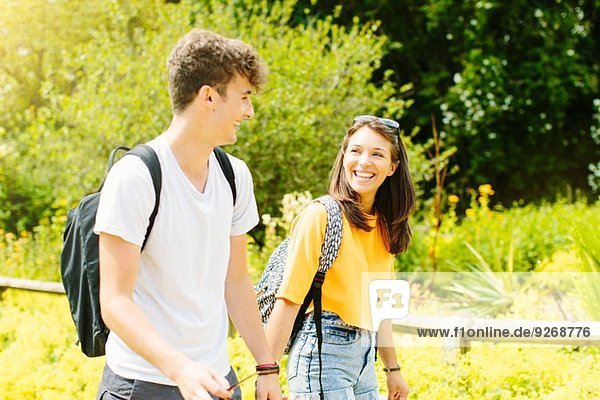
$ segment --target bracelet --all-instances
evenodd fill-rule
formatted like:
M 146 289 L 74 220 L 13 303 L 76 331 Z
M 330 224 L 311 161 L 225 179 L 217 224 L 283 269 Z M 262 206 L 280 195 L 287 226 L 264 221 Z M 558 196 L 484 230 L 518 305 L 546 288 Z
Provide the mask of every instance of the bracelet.
M 275 367 L 279 367 L 278 361 L 273 363 L 268 363 L 255 365 L 257 369 L 264 368 Z
M 383 371 L 387 373 L 396 371 L 400 371 L 401 369 L 401 367 L 399 366 L 391 368 L 384 367 L 383 370 Z
M 279 369 L 275 369 L 277 370 L 269 370 L 257 372 L 258 377 L 259 376 L 268 375 L 277 374 L 279 373 Z
M 255 369 L 258 375 L 278 374 L 280 370 L 280 368 L 278 362 L 273 362 L 275 363 L 262 364 L 256 365 Z

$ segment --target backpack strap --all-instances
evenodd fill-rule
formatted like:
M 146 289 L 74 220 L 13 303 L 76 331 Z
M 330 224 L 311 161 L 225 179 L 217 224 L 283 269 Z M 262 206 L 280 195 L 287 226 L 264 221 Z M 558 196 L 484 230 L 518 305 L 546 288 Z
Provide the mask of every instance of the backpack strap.
M 129 154 L 135 155 L 142 159 L 142 160 L 150 172 L 155 192 L 155 205 L 149 219 L 149 223 L 142 246 L 143 250 L 154 224 L 157 215 L 160 202 L 160 196 L 162 185 L 162 176 L 160 164 L 158 157 L 151 146 L 144 144 L 140 144 L 131 149 L 125 146 L 120 146 L 112 150 L 109 156 L 107 172 L 111 168 L 115 161 L 116 154 L 121 150 L 125 151 Z M 218 147 L 215 147 L 214 152 L 218 162 L 228 182 L 232 192 L 234 205 L 236 204 L 237 194 L 235 183 L 235 177 L 231 163 L 225 151 Z M 102 188 L 104 181 L 99 187 Z
M 313 280 L 313 293 L 314 301 L 313 299 L 314 311 L 315 325 L 317 337 L 319 368 L 320 399 L 320 400 L 324 400 L 324 397 L 322 381 L 322 372 L 323 368 L 322 363 L 322 344 L 323 340 L 322 325 L 322 286 L 325 276 L 325 272 L 318 271 Z
M 322 245 L 318 270 L 325 273 L 330 269 L 338 254 L 341 243 L 343 227 L 342 216 L 340 205 L 330 196 L 326 195 L 315 200 L 324 205 L 327 211 L 327 221 L 324 241 Z
M 293 332 L 298 332 L 303 324 L 305 313 L 312 301 L 314 308 L 314 317 L 317 339 L 319 362 L 320 400 L 324 399 L 322 380 L 322 344 L 323 340 L 322 331 L 322 287 L 325 278 L 326 272 L 330 269 L 338 254 L 343 234 L 343 225 L 341 209 L 338 203 L 330 196 L 322 196 L 316 200 L 325 206 L 327 213 L 327 221 L 324 241 L 321 248 L 321 253 L 318 270 L 313 279 L 311 286 L 297 315 L 294 323 Z
M 227 154 L 224 150 L 219 147 L 215 147 L 214 152 L 218 162 L 228 182 L 232 192 L 234 205 L 236 204 L 237 196 L 237 192 L 235 182 L 235 177 L 233 169 L 231 163 Z
M 148 225 L 143 244 L 141 249 L 143 250 L 154 224 L 158 212 L 160 201 L 160 196 L 162 184 L 162 176 L 160 164 L 158 157 L 151 146 L 144 144 L 140 144 L 129 150 L 127 154 L 135 155 L 142 159 L 142 160 L 148 169 L 152 178 L 155 194 L 155 203 L 154 208 L 150 216 Z

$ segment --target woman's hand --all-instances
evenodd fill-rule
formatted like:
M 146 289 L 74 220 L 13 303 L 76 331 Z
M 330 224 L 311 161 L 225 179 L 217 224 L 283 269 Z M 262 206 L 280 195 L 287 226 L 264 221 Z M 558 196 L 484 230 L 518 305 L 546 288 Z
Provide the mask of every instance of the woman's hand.
M 408 396 L 409 390 L 408 384 L 406 383 L 401 374 L 400 371 L 394 371 L 387 373 L 386 382 L 388 390 L 388 400 L 406 400 Z

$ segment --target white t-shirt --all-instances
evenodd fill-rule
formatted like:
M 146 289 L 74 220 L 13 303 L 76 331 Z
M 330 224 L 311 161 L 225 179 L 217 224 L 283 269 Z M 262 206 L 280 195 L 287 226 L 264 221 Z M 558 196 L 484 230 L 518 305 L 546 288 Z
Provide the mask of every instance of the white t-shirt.
M 161 135 L 149 143 L 157 153 L 162 168 L 162 187 L 159 210 L 151 233 L 141 256 L 139 271 L 134 290 L 134 300 L 163 339 L 193 360 L 209 366 L 224 376 L 229 372 L 230 366 L 226 345 L 228 325 L 224 288 L 230 253 L 230 236 L 245 234 L 259 222 L 253 190 L 252 176 L 244 162 L 229 155 L 234 172 L 238 199 L 234 208 L 231 190 L 214 154 L 210 155 L 208 176 L 204 193 L 199 192 L 182 171 L 165 137 Z M 102 189 L 94 232 L 112 234 L 141 247 L 155 202 L 154 191 L 150 174 L 142 160 L 135 156 L 126 156 L 113 166 Z M 106 348 L 107 365 L 117 374 L 129 378 L 170 385 L 175 385 L 162 372 L 129 348 L 116 333 L 110 332 Z

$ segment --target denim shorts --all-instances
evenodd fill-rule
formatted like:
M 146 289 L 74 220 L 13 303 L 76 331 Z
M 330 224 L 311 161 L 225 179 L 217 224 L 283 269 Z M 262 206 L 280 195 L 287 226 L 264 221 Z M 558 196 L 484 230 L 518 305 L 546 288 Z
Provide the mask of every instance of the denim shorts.
M 96 400 L 183 400 L 183 397 L 177 387 L 132 379 L 122 377 L 116 374 L 106 365 L 104 369 L 101 383 L 97 395 Z M 232 368 L 226 378 L 232 385 L 238 381 L 235 373 Z M 232 399 L 237 400 L 242 399 L 240 386 L 234 388 L 234 393 Z M 216 400 L 219 398 L 213 396 L 212 398 Z
M 371 331 L 351 326 L 343 322 L 336 313 L 323 311 L 322 322 L 323 336 L 322 353 L 322 383 L 325 400 L 378 400 L 379 396 L 374 364 L 375 358 L 374 335 Z M 319 367 L 319 361 L 316 330 L 312 312 L 307 317 L 290 350 L 287 372 L 290 396 L 290 400 L 320 400 Z

